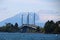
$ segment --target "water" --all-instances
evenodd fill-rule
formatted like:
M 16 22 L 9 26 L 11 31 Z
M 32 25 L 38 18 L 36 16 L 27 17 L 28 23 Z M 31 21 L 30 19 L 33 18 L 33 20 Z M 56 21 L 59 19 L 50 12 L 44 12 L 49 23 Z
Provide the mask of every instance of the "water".
M 56 34 L 45 34 L 33 33 L 0 33 L 0 40 L 60 40 L 60 34 L 57 34 L 57 37 Z

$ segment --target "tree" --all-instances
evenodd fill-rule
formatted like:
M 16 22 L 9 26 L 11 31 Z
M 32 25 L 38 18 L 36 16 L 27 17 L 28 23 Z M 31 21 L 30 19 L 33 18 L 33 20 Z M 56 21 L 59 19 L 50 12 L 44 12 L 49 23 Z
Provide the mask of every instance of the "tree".
M 45 33 L 50 32 L 48 31 L 49 29 L 49 20 L 45 23 L 44 30 L 45 28 Z
M 36 30 L 38 32 L 40 32 L 40 27 L 38 26 Z
M 2 27 L 0 27 L 0 31 L 3 32 L 17 32 L 18 30 L 18 24 L 16 22 L 15 25 L 14 25 L 10 23 L 6 23 L 6 25 Z
M 59 24 L 60 26 L 60 21 L 57 21 L 55 25 L 55 28 L 54 33 L 58 33 L 59 35 L 60 32 L 60 28 Z
M 58 33 L 56 34 L 60 33 L 60 28 L 59 24 L 60 26 L 60 21 L 58 21 L 55 23 L 51 20 L 52 21 L 48 21 L 45 23 L 44 30 L 45 28 L 45 33 Z
M 18 23 L 15 23 L 15 27 L 18 27 Z
M 18 25 L 18 23 L 15 23 L 15 27 L 14 27 L 17 32 L 19 30 Z
M 45 24 L 44 29 L 45 29 L 45 33 L 53 33 L 53 32 L 55 28 L 54 24 L 55 26 L 55 24 L 52 20 L 51 21 L 47 21 Z
M 13 26 L 14 28 L 13 24 L 9 23 L 7 23 L 5 29 L 6 32 L 13 32 L 14 31 Z

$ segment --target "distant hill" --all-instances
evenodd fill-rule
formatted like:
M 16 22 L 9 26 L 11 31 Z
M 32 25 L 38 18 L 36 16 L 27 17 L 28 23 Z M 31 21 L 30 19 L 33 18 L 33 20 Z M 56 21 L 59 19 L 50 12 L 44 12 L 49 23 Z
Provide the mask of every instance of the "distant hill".
M 7 23 L 12 23 L 13 24 L 17 22 L 20 26 L 20 21 L 21 19 L 19 14 L 16 15 L 10 18 L 3 20 L 5 21 L 0 22 L 0 26 L 2 26 L 6 24 Z
M 0 22 L 0 26 L 2 26 L 6 24 L 6 23 L 10 23 L 15 24 L 17 22 L 20 27 L 21 25 L 21 14 L 18 14 L 10 18 L 6 19 L 5 20 Z M 37 25 L 42 26 L 44 26 L 44 23 L 37 23 Z M 24 23 L 26 23 L 26 17 L 24 17 Z M 30 22 L 32 23 L 31 19 Z M 33 16 L 32 14 L 31 16 Z M 32 17 L 32 19 L 33 19 L 33 18 Z

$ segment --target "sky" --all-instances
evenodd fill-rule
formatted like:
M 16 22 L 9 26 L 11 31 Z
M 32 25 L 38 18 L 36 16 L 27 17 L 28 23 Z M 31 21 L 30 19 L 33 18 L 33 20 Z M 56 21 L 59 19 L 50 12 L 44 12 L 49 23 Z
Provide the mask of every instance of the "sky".
M 34 12 L 39 16 L 39 20 L 35 21 L 38 22 L 46 22 L 48 20 L 52 20 L 56 21 L 60 20 L 60 0 L 0 0 L 0 22 L 6 19 L 14 16 L 20 13 L 21 12 Z

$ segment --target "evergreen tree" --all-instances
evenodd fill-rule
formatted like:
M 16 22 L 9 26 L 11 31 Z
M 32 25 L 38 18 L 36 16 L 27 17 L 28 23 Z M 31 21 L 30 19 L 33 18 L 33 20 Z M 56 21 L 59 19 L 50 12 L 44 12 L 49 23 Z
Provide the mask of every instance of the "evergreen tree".
M 15 27 L 18 27 L 18 23 L 15 23 Z
M 51 19 L 51 21 L 47 21 L 45 24 L 44 29 L 45 29 L 45 33 L 53 33 L 54 29 L 54 23 Z
M 40 32 L 40 27 L 38 26 L 36 30 L 36 32 Z
M 19 30 L 18 25 L 18 23 L 15 23 L 15 27 L 14 27 L 17 32 Z

